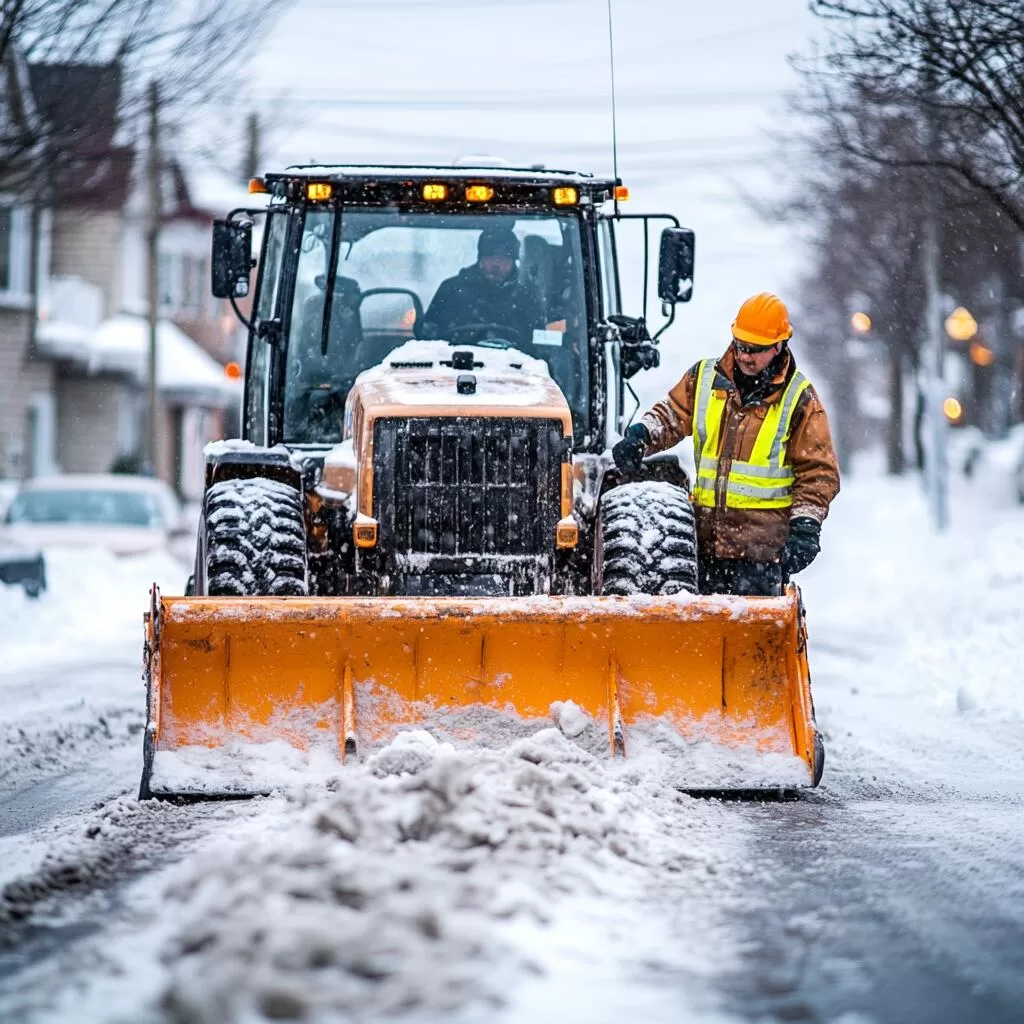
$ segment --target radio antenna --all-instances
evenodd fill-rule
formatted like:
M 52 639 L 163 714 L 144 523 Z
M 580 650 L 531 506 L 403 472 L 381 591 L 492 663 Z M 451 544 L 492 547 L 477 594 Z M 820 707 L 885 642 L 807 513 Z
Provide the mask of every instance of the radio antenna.
M 614 195 L 614 205 L 615 217 L 619 216 L 619 202 L 617 188 L 619 181 L 617 157 L 617 133 L 616 98 L 613 21 L 612 0 L 607 0 L 609 57 L 611 88 L 611 112 L 613 171 L 616 187 Z

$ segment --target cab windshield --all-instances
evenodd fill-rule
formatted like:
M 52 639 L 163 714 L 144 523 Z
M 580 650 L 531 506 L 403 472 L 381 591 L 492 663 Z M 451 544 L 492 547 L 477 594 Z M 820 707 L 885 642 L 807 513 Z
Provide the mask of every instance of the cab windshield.
M 587 425 L 587 321 L 584 292 L 579 222 L 575 214 L 438 214 L 382 208 L 346 208 L 340 212 L 310 209 L 305 216 L 287 343 L 284 420 L 284 440 L 294 443 L 333 443 L 341 440 L 344 402 L 357 374 L 383 361 L 394 348 L 414 338 L 443 339 L 454 345 L 510 346 L 545 361 L 571 407 L 575 434 L 582 437 Z M 327 292 L 333 262 L 333 293 Z

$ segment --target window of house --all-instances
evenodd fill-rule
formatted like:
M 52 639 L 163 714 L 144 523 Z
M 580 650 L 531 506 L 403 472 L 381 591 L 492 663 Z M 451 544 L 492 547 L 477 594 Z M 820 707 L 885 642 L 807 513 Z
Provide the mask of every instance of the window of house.
M 160 307 L 162 312 L 171 312 L 177 309 L 177 297 L 175 291 L 175 259 L 170 253 L 159 253 L 159 283 Z
M 3 205 L 0 209 L 0 291 L 10 291 L 12 234 L 12 207 Z
M 182 300 L 182 309 L 191 312 L 201 312 L 203 307 L 203 298 L 204 272 L 205 260 L 186 253 L 181 259 L 181 268 L 183 289 Z
M 29 296 L 30 219 L 29 210 L 10 201 L 0 200 L 0 300 L 15 301 L 19 304 L 26 304 L 30 301 Z

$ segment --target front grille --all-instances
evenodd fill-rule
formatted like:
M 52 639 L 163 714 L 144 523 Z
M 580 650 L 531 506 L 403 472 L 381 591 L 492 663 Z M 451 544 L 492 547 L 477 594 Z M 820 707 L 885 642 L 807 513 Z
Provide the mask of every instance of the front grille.
M 378 419 L 374 434 L 375 454 L 374 515 L 380 525 L 380 545 L 386 551 L 404 554 L 461 556 L 472 555 L 526 555 L 543 553 L 553 549 L 555 526 L 560 513 L 561 467 L 565 445 L 560 421 L 520 418 L 480 417 Z

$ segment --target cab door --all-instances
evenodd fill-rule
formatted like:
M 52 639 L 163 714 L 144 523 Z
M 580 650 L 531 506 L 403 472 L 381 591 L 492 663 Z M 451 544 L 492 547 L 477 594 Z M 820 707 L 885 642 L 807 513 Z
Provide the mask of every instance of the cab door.
M 271 381 L 274 345 L 280 336 L 285 259 L 291 216 L 289 212 L 282 210 L 269 213 L 265 226 L 253 316 L 248 348 L 243 419 L 243 438 L 263 447 L 270 443 L 271 395 Z

